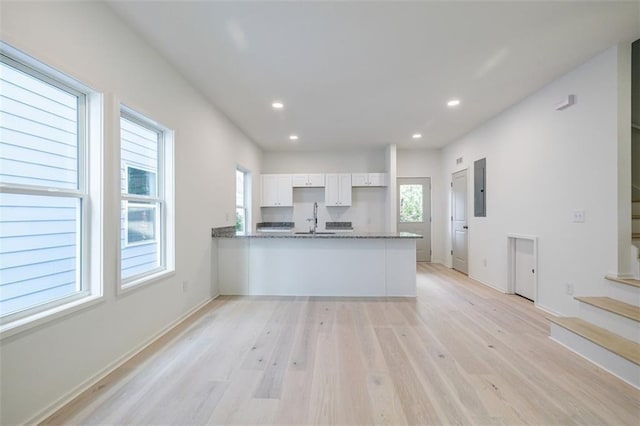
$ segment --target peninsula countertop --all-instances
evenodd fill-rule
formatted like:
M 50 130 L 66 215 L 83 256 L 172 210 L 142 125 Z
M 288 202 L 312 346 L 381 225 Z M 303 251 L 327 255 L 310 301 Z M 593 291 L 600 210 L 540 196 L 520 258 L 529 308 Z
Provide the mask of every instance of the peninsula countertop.
M 212 228 L 212 238 L 248 238 L 271 239 L 365 239 L 420 239 L 424 236 L 407 232 L 398 232 L 394 233 L 382 232 L 347 232 L 319 231 L 314 233 L 290 231 L 268 232 L 259 232 L 243 234 L 236 234 L 235 227 L 225 227 L 221 228 Z

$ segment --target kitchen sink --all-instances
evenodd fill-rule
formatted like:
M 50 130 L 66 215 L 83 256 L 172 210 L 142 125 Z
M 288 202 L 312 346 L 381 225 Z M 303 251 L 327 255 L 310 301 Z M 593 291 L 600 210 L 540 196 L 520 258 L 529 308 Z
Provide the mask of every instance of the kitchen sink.
M 314 232 L 307 231 L 305 232 L 295 232 L 296 235 L 332 235 L 336 233 L 334 232 L 325 232 L 319 231 L 314 233 Z

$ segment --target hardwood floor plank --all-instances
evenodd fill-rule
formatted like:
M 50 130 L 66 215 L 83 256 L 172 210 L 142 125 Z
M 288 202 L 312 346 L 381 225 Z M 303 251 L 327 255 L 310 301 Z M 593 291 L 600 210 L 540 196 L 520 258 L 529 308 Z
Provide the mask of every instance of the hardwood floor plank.
M 338 419 L 339 399 L 338 382 L 339 384 L 339 376 L 337 356 L 337 337 L 335 333 L 322 332 L 324 333 L 319 333 L 315 358 L 315 362 L 311 384 L 310 400 L 314 402 L 310 406 L 308 416 L 306 423 L 319 425 L 328 424 L 337 424 Z
M 369 395 L 371 400 L 373 424 L 380 425 L 407 425 L 409 424 L 404 413 L 400 397 L 396 391 L 390 374 L 376 372 L 368 375 L 367 380 L 367 386 Z
M 254 425 L 350 424 L 400 425 L 409 424 L 597 424 L 636 425 L 640 416 L 640 392 L 548 338 L 549 324 L 543 313 L 525 299 L 502 294 L 444 266 L 420 263 L 417 268 L 418 298 L 242 297 L 224 296 L 214 300 L 46 420 L 45 424 L 250 424 Z
M 295 370 L 310 370 L 313 366 L 314 355 L 315 351 L 319 324 L 318 309 L 318 302 L 313 300 L 307 300 L 302 307 L 300 324 L 298 324 L 297 333 L 292 351 L 290 369 Z
M 437 415 L 433 405 L 426 395 L 425 389 L 422 384 L 416 377 L 416 373 L 409 362 L 408 358 L 402 349 L 392 329 L 388 328 L 376 328 L 375 330 L 386 360 L 392 373 L 392 378 L 396 391 L 399 395 L 402 407 L 409 424 L 441 424 L 442 420 Z
M 274 353 L 269 360 L 262 379 L 259 384 L 254 394 L 254 398 L 280 399 L 285 374 L 289 366 L 289 361 L 292 349 L 302 302 L 295 301 L 290 302 L 283 319 L 284 323 L 281 329 Z
M 339 375 L 338 379 L 339 399 L 341 408 L 338 412 L 338 423 L 343 424 L 373 424 L 371 403 L 369 398 L 367 386 L 367 372 L 357 335 L 355 323 L 351 310 L 352 302 L 340 303 L 337 313 L 337 358 Z
M 356 330 L 356 334 L 360 347 L 361 352 L 368 371 L 373 372 L 388 372 L 387 366 L 372 325 L 369 321 L 366 309 L 367 304 L 371 302 L 365 302 L 353 304 L 352 309 L 352 313 Z
M 472 419 L 466 416 L 464 408 L 449 385 L 438 372 L 438 368 L 429 355 L 421 340 L 412 327 L 408 326 L 394 327 L 397 338 L 404 348 L 411 362 L 413 369 L 426 385 L 426 395 L 430 401 L 432 401 L 438 414 L 440 419 L 447 419 L 447 422 L 453 424 L 469 424 L 473 423 Z
M 287 312 L 287 302 L 283 301 L 278 301 L 270 319 L 266 323 L 263 329 L 250 349 L 246 356 L 242 365 L 242 369 L 259 370 L 266 370 L 268 362 L 276 348 L 281 330 L 283 326 L 283 318 Z M 293 303 L 293 299 L 291 299 L 288 303 Z

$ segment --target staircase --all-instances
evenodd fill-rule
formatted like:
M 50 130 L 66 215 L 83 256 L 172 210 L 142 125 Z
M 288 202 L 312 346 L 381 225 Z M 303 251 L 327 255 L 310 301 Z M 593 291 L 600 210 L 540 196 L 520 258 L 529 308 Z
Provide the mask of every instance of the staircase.
M 579 303 L 579 317 L 563 317 L 547 316 L 551 322 L 550 337 L 565 346 L 620 378 L 640 390 L 640 215 L 640 200 L 632 202 L 632 233 L 633 279 L 620 278 L 613 276 L 606 276 L 607 296 L 589 297 L 574 297 Z
M 638 303 L 640 299 L 640 280 L 630 279 L 619 279 L 612 277 L 606 277 L 613 286 L 627 287 L 627 289 L 621 288 L 616 291 L 628 291 L 636 302 L 629 303 L 609 297 L 574 297 L 580 302 L 579 317 L 563 317 L 547 316 L 551 322 L 550 337 L 565 346 L 640 390 L 640 307 Z

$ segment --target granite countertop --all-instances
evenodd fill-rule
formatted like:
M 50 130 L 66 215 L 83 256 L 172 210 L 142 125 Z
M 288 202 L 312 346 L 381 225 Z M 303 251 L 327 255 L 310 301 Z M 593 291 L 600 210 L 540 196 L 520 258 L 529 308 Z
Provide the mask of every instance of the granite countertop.
M 273 238 L 280 239 L 284 238 L 305 239 L 313 238 L 320 239 L 417 239 L 424 238 L 420 235 L 406 232 L 393 233 L 379 232 L 350 232 L 322 233 L 310 234 L 306 233 L 302 234 L 297 234 L 293 231 L 289 232 L 265 233 L 260 232 L 241 235 L 236 235 L 234 227 L 224 227 L 220 228 L 212 228 L 212 238 Z

